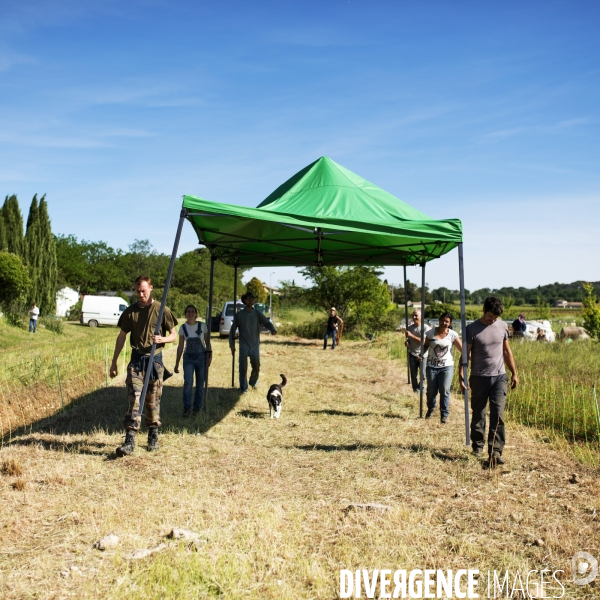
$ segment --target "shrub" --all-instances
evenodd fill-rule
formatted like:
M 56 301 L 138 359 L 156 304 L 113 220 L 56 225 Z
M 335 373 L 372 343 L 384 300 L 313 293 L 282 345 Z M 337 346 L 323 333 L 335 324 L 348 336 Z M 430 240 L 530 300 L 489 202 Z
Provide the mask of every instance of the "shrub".
M 62 320 L 58 317 L 47 316 L 40 319 L 39 320 L 44 327 L 50 331 L 60 335 L 64 333 L 64 324 Z
M 24 297 L 30 286 L 30 281 L 27 270 L 19 256 L 8 252 L 0 252 L 0 304 L 4 310 L 6 322 L 14 326 L 23 326 L 22 319 Z
M 80 300 L 75 304 L 73 305 L 67 310 L 66 315 L 67 320 L 74 321 L 79 321 L 81 317 L 82 304 L 82 300 Z
M 583 300 L 583 309 L 582 313 L 583 319 L 583 326 L 592 339 L 594 338 L 600 341 L 600 302 L 595 294 L 593 286 L 588 283 L 584 283 L 585 296 Z

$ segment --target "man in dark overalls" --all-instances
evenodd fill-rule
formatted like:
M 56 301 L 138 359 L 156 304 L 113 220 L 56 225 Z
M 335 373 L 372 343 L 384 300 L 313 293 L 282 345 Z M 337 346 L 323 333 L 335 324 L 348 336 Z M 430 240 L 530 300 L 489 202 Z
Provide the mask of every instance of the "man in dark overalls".
M 174 342 L 177 338 L 176 328 L 177 322 L 169 309 L 165 306 L 161 327 L 160 335 L 154 335 L 161 303 L 154 301 L 151 294 L 153 288 L 150 277 L 140 276 L 134 282 L 139 301 L 126 309 L 119 318 L 118 325 L 121 330 L 117 338 L 110 371 L 111 379 L 118 375 L 117 361 L 129 332 L 132 351 L 130 362 L 127 367 L 126 383 L 128 398 L 128 408 L 125 415 L 124 424 L 126 434 L 125 443 L 116 449 L 117 457 L 133 454 L 135 446 L 135 434 L 140 430 L 141 420 L 139 413 L 140 400 L 152 345 L 156 341 L 156 352 L 144 403 L 145 423 L 148 428 L 148 451 L 158 450 L 158 429 L 160 425 L 160 402 L 162 391 L 164 369 L 161 350 L 166 343 Z

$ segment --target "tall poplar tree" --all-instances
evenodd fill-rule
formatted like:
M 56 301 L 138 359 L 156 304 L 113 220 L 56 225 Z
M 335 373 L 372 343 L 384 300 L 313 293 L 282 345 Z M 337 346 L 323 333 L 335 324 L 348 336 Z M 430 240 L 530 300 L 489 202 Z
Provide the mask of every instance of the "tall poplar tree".
M 39 291 L 40 295 L 38 303 L 41 311 L 45 314 L 54 314 L 56 307 L 57 282 L 58 274 L 55 237 L 52 235 L 50 218 L 49 217 L 47 203 L 44 195 L 40 200 L 38 210 L 40 237 L 39 249 L 40 257 Z
M 42 263 L 42 255 L 40 247 L 42 243 L 43 234 L 41 228 L 40 214 L 38 205 L 37 194 L 33 198 L 30 208 L 27 223 L 24 243 L 25 255 L 25 261 L 28 268 L 30 281 L 31 283 L 27 296 L 27 304 L 31 306 L 34 302 L 41 306 L 42 284 L 41 279 L 44 266 Z
M 7 246 L 6 245 L 6 231 L 3 214 L 2 210 L 0 208 L 0 251 L 6 251 Z
M 24 258 L 24 245 L 23 220 L 16 195 L 6 197 L 2 210 L 2 214 L 4 221 L 4 225 L 7 251 Z

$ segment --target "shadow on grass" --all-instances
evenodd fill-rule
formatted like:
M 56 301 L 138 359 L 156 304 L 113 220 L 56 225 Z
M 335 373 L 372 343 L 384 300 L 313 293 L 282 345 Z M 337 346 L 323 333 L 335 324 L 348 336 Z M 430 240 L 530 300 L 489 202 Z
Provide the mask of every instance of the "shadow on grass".
M 127 405 L 126 388 L 116 386 L 96 390 L 84 395 L 69 405 L 67 409 L 52 416 L 38 420 L 17 432 L 13 432 L 11 440 L 4 439 L 5 445 L 36 445 L 51 450 L 97 455 L 105 455 L 114 452 L 114 443 L 110 445 L 88 441 L 85 437 L 100 431 L 110 434 L 124 433 L 123 418 Z M 227 416 L 233 409 L 239 400 L 239 394 L 235 388 L 209 387 L 207 411 L 203 410 L 194 418 L 183 419 L 182 387 L 164 386 L 161 402 L 162 433 L 172 432 L 194 434 L 205 434 Z M 63 436 L 84 436 L 85 439 L 65 440 Z M 142 434 L 147 428 L 142 425 Z
M 332 409 L 324 409 L 322 410 L 314 410 L 308 411 L 308 414 L 317 414 L 335 416 L 358 417 L 372 416 L 375 413 L 367 412 L 355 412 L 343 411 Z
M 403 452 L 409 452 L 417 454 L 422 454 L 429 453 L 432 458 L 443 461 L 454 462 L 469 462 L 469 455 L 448 450 L 441 450 L 418 444 L 405 445 L 399 444 L 366 444 L 354 443 L 356 444 L 332 445 L 326 445 L 320 444 L 291 446 L 287 448 L 305 451 L 332 452 L 354 452 L 378 450 L 382 450 L 391 448 Z
M 266 417 L 266 413 L 262 412 L 244 409 L 237 412 L 238 415 L 246 418 L 257 419 L 265 419 Z

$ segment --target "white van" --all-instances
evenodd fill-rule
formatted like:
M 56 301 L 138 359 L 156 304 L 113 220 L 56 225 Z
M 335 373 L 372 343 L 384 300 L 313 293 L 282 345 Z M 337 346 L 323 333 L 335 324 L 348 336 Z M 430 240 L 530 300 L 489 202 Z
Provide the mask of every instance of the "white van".
M 127 307 L 126 303 L 121 297 L 107 296 L 99 296 L 87 295 L 83 298 L 80 322 L 85 325 L 86 324 L 91 327 L 96 327 L 99 325 L 117 325 L 120 316 Z
M 219 337 L 228 337 L 231 327 L 233 319 L 234 313 L 234 301 L 229 301 L 224 304 L 221 314 L 219 329 Z M 244 310 L 244 305 L 241 301 L 237 301 L 237 311 Z
M 219 328 L 219 333 L 220 337 L 228 337 L 233 320 L 234 312 L 234 301 L 226 302 L 225 303 L 222 310 Z M 254 308 L 264 314 L 266 309 L 266 305 L 258 303 L 255 303 Z M 241 301 L 237 301 L 237 311 L 243 310 L 245 306 Z M 261 325 L 260 328 L 260 333 L 271 333 L 268 329 Z M 240 334 L 237 332 L 236 336 Z

